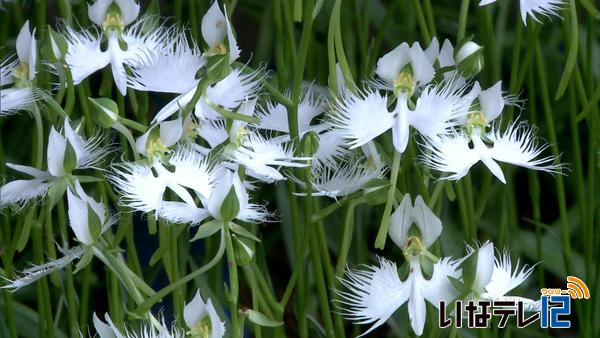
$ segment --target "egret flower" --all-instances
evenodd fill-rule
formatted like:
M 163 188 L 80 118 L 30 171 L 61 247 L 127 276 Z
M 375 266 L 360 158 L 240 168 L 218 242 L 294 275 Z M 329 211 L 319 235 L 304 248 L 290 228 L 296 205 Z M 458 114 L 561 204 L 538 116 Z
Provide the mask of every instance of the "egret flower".
M 520 10 L 522 20 L 525 26 L 527 23 L 527 16 L 530 16 L 534 21 L 540 22 L 539 18 L 535 15 L 541 15 L 549 17 L 553 15 L 559 16 L 558 12 L 562 7 L 564 5 L 564 1 L 560 0 L 519 0 Z M 478 6 L 484 6 L 492 3 L 498 0 L 481 0 Z
M 35 102 L 42 98 L 41 91 L 33 85 L 36 73 L 37 51 L 34 28 L 33 33 L 30 32 L 29 21 L 26 21 L 19 33 L 16 42 L 17 57 L 11 56 L 7 57 L 0 65 L 0 87 L 4 87 L 12 84 L 13 86 L 9 88 L 0 89 L 0 100 L 1 104 L 0 113 L 0 117 L 12 114 L 22 110 L 30 110 Z
M 481 160 L 488 168 L 501 182 L 507 183 L 502 170 L 496 161 L 503 162 L 531 169 L 554 173 L 560 172 L 564 165 L 556 164 L 557 158 L 553 156 L 541 156 L 542 152 L 548 148 L 548 144 L 539 145 L 534 133 L 534 129 L 523 122 L 511 122 L 504 132 L 500 131 L 497 126 L 489 124 L 501 114 L 505 104 L 511 103 L 514 99 L 502 95 L 500 81 L 496 85 L 484 91 L 479 91 L 478 86 L 467 96 L 476 97 L 472 110 L 465 119 L 465 127 L 459 131 L 454 130 L 433 140 L 428 140 L 424 147 L 431 150 L 420 157 L 425 164 L 438 171 L 452 173 L 444 179 L 457 180 L 466 175 L 471 167 Z
M 409 195 L 406 194 L 400 205 L 392 215 L 389 233 L 393 241 L 402 248 L 409 267 L 408 275 L 403 282 L 400 278 L 396 264 L 383 258 L 379 258 L 379 266 L 369 266 L 361 270 L 346 270 L 346 276 L 341 281 L 348 291 L 337 291 L 341 298 L 338 303 L 345 317 L 360 324 L 374 324 L 361 335 L 366 335 L 385 322 L 399 307 L 408 302 L 408 310 L 412 328 L 416 335 L 422 335 L 426 317 L 426 300 L 437 308 L 440 301 L 450 301 L 458 295 L 447 277 L 457 278 L 461 275 L 458 269 L 459 262 L 445 257 L 434 262 L 427 249 L 438 237 L 441 231 L 441 222 L 424 203 L 421 197 L 417 197 L 413 206 Z M 431 275 L 428 279 L 424 274 Z
M 199 84 L 208 74 L 203 74 L 197 79 L 200 70 L 211 71 L 203 67 L 209 58 L 229 53 L 228 59 L 231 63 L 240 55 L 231 26 L 226 16 L 221 11 L 216 0 L 202 19 L 202 34 L 210 48 L 202 55 L 197 45 L 188 43 L 184 37 L 178 38 L 172 47 L 165 48 L 159 52 L 149 53 L 148 57 L 140 57 L 132 66 L 133 75 L 128 78 L 128 83 L 137 90 L 152 91 L 179 94 L 175 98 L 161 109 L 154 118 L 153 123 L 163 121 L 171 116 L 190 103 Z M 218 106 L 231 111 L 236 109 L 246 100 L 250 100 L 256 97 L 261 87 L 262 71 L 245 72 L 244 69 L 233 69 L 229 68 L 226 75 L 218 77 L 214 83 L 210 83 L 205 89 L 200 100 L 195 105 L 195 115 L 202 120 L 208 119 L 215 120 L 222 119 L 221 115 L 213 107 Z M 224 44 L 227 38 L 229 48 Z
M 172 32 L 161 26 L 146 32 L 148 20 L 155 20 L 151 18 L 143 18 L 136 21 L 140 9 L 138 4 L 133 0 L 98 0 L 93 4 L 88 6 L 88 15 L 91 21 L 102 28 L 102 32 L 90 30 L 78 32 L 65 25 L 63 30 L 68 46 L 68 51 L 64 59 L 71 69 L 74 85 L 79 83 L 93 73 L 110 64 L 115 83 L 121 95 L 126 95 L 127 85 L 127 77 L 125 68 L 155 51 L 166 50 L 168 42 L 172 40 Z M 101 45 L 106 38 L 108 47 L 104 50 Z
M 156 155 L 163 155 L 168 152 L 181 140 L 188 140 L 193 139 L 196 134 L 194 130 L 196 124 L 194 123 L 191 114 L 184 120 L 180 117 L 174 120 L 164 121 L 153 125 L 141 136 L 136 140 L 136 151 L 141 154 L 150 158 Z
M 467 114 L 470 102 L 463 97 L 464 87 L 458 87 L 454 81 L 449 81 L 433 86 L 426 87 L 417 100 L 413 110 L 409 109 L 408 97 L 403 95 L 397 99 L 394 110 L 390 112 L 387 107 L 388 97 L 376 91 L 369 91 L 357 95 L 347 91 L 343 93 L 343 97 L 337 100 L 337 114 L 332 115 L 330 123 L 332 127 L 337 128 L 343 137 L 348 140 L 348 144 L 351 149 L 361 146 L 388 130 L 392 129 L 394 147 L 400 153 L 404 152 L 407 146 L 410 134 L 409 130 L 411 126 L 424 135 L 434 138 L 460 123 L 458 119 Z
M 513 269 L 509 252 L 505 250 L 499 257 L 495 257 L 494 252 L 494 244 L 488 241 L 479 247 L 475 248 L 467 246 L 468 255 L 465 259 L 476 255 L 477 262 L 474 279 L 471 285 L 467 285 L 471 291 L 469 298 L 479 299 L 492 301 L 510 299 L 515 299 L 523 301 L 527 310 L 534 312 L 539 305 L 536 301 L 527 298 L 506 296 L 508 293 L 521 284 L 529 277 L 534 268 L 526 265 L 519 269 L 519 260 Z
M 49 136 L 47 151 L 47 171 L 42 170 L 32 167 L 7 163 L 7 167 L 28 175 L 34 178 L 27 180 L 15 180 L 0 187 L 0 208 L 8 205 L 23 204 L 31 200 L 45 195 L 51 186 L 64 183 L 63 179 L 74 170 L 92 168 L 100 162 L 108 153 L 108 148 L 101 145 L 101 138 L 96 136 L 85 141 L 72 127 L 69 121 L 65 120 L 63 131 L 64 137 L 52 127 Z
M 225 335 L 225 323 L 221 321 L 210 299 L 209 298 L 205 304 L 200 294 L 198 289 L 193 299 L 185 305 L 183 314 L 186 325 L 190 330 L 189 330 L 188 334 L 194 337 L 220 338 Z

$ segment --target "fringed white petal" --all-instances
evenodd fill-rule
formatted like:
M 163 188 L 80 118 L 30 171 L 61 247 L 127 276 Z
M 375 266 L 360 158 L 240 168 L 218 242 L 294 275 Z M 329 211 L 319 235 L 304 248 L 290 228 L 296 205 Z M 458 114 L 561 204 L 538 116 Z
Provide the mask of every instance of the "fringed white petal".
M 33 199 L 45 196 L 46 193 L 50 186 L 52 178 L 49 174 L 47 177 L 41 177 L 28 180 L 16 180 L 8 183 L 1 187 L 0 188 L 0 209 L 9 205 L 21 205 Z
M 365 266 L 363 270 L 346 270 L 345 277 L 339 281 L 347 289 L 346 291 L 334 290 L 341 298 L 335 302 L 343 316 L 350 320 L 355 321 L 360 324 L 367 324 L 374 323 L 366 332 L 364 332 L 361 336 L 368 334 L 380 325 L 384 324 L 397 309 L 408 300 L 411 290 L 406 283 L 401 281 L 398 275 L 396 264 L 383 258 L 379 258 L 379 266 Z
M 465 88 L 458 79 L 450 79 L 439 84 L 426 87 L 422 92 L 417 101 L 415 109 L 409 113 L 409 123 L 422 134 L 428 137 L 433 138 L 440 134 L 447 133 L 449 129 L 459 124 L 460 118 L 466 116 L 471 102 L 463 96 L 465 93 Z
M 124 163 L 114 167 L 114 174 L 108 175 L 109 179 L 121 196 L 120 201 L 123 205 L 142 212 L 150 212 L 160 209 L 164 192 L 166 188 L 166 184 L 162 178 L 155 176 L 150 167 L 145 165 L 130 163 Z
M 0 287 L 4 289 L 9 289 L 12 291 L 16 291 L 23 287 L 31 284 L 55 271 L 62 269 L 70 264 L 76 259 L 78 259 L 86 250 L 78 246 L 71 249 L 63 252 L 63 257 L 53 260 L 52 260 L 40 265 L 33 265 L 29 268 L 20 272 L 12 279 L 4 278 L 8 283 Z
M 110 54 L 101 50 L 102 35 L 97 32 L 83 31 L 77 32 L 65 24 L 62 29 L 63 35 L 68 44 L 68 50 L 65 59 L 72 73 L 74 84 L 78 84 L 90 75 L 98 70 L 102 69 L 110 63 Z
M 181 147 L 169 158 L 169 163 L 175 167 L 174 176 L 179 184 L 185 187 L 192 189 L 198 194 L 205 198 L 209 197 L 217 182 L 222 174 L 221 167 L 211 164 L 206 158 L 196 151 L 187 147 Z
M 339 162 L 335 162 L 319 166 L 313 167 L 313 180 L 312 185 L 314 190 L 312 196 L 326 196 L 332 198 L 344 197 L 361 189 L 365 184 L 374 179 L 384 177 L 387 168 L 383 166 L 379 167 L 368 163 L 364 163 L 359 159 L 356 158 L 352 159 L 345 159 Z M 305 187 L 305 183 L 293 178 L 300 185 Z M 301 193 L 298 195 L 303 195 L 306 193 Z
M 215 84 L 206 88 L 206 96 L 208 100 L 229 110 L 231 110 L 239 106 L 242 102 L 256 98 L 261 88 L 263 73 L 261 69 L 248 73 L 243 73 L 243 69 L 235 69 L 228 75 L 226 77 Z M 197 114 L 198 118 L 203 118 L 202 117 Z
M 29 111 L 33 108 L 33 104 L 42 98 L 41 93 L 38 89 L 27 87 L 23 88 L 9 88 L 0 90 L 0 117 L 11 115 L 21 111 Z
M 4 86 L 13 83 L 13 72 L 12 74 L 13 69 L 19 65 L 19 59 L 14 54 L 5 58 L 0 65 L 0 86 Z M 4 105 L 4 98 L 2 98 L 2 105 Z M 1 108 L 4 110 L 4 107 Z
M 504 296 L 515 288 L 520 285 L 529 277 L 533 270 L 532 266 L 525 265 L 521 268 L 518 260 L 514 268 L 513 268 L 509 252 L 505 250 L 500 257 L 495 258 L 492 275 L 490 281 L 485 287 L 486 296 L 489 298 L 494 299 Z
M 469 147 L 469 140 L 467 136 L 461 133 L 452 132 L 447 135 L 440 136 L 434 141 L 430 140 L 421 146 L 424 150 L 423 155 L 420 157 L 422 162 L 431 168 L 438 171 L 452 174 L 441 179 L 457 180 L 465 176 L 471 167 L 480 160 L 479 154 Z
M 109 154 L 109 146 L 103 146 L 101 137 L 99 132 L 95 135 L 86 140 L 75 131 L 71 126 L 69 121 L 65 119 L 64 127 L 64 131 L 66 138 L 75 151 L 77 158 L 76 169 L 82 169 L 91 168 L 98 164 L 105 156 Z
M 341 136 L 347 140 L 350 147 L 355 148 L 365 144 L 386 131 L 392 127 L 395 121 L 394 117 L 387 109 L 387 97 L 380 94 L 376 91 L 357 96 L 349 92 L 345 92 L 342 99 L 336 99 L 337 111 L 332 115 L 330 124 L 339 131 Z
M 160 208 L 156 212 L 156 216 L 171 223 L 177 224 L 182 223 L 182 224 L 199 225 L 211 214 L 206 209 L 191 205 L 184 202 L 162 201 Z
M 565 3 L 563 0 L 520 0 L 520 8 L 521 16 L 522 20 L 525 25 L 527 24 L 527 16 L 529 16 L 536 21 L 540 22 L 538 15 L 547 16 L 545 17 L 555 16 L 559 16 L 558 12 L 564 7 Z
M 207 120 L 205 121 L 200 121 L 198 126 L 196 130 L 199 136 L 207 142 L 211 148 L 214 148 L 220 144 L 226 141 L 229 137 L 228 132 L 226 128 L 224 120 L 220 120 L 214 121 Z
M 493 133 L 486 135 L 493 142 L 493 146 L 488 149 L 490 156 L 495 160 L 531 169 L 552 173 L 560 173 L 565 166 L 558 163 L 558 158 L 554 156 L 542 156 L 542 152 L 551 146 L 548 144 L 539 145 L 538 140 L 535 136 L 535 129 L 524 122 L 519 122 L 515 121 L 510 124 L 504 132 L 501 132 L 495 128 Z
M 197 71 L 204 66 L 206 60 L 202 55 L 197 45 L 188 43 L 182 33 L 177 39 L 176 43 L 172 45 L 166 53 L 161 53 L 155 52 L 136 63 L 132 64 L 132 74 L 128 78 L 128 85 L 137 90 L 169 93 L 184 94 L 195 89 L 198 82 L 196 75 Z

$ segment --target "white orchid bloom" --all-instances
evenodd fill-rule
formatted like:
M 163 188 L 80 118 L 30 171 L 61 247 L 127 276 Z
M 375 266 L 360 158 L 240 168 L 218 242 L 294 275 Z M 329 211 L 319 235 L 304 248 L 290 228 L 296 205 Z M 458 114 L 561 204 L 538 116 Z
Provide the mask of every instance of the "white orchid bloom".
M 199 336 L 209 338 L 222 338 L 225 334 L 225 323 L 221 321 L 210 299 L 209 298 L 205 304 L 200 294 L 198 289 L 193 299 L 185 305 L 183 314 L 185 323 L 189 330 L 188 334 L 192 336 Z
M 361 324 L 374 324 L 360 336 L 366 335 L 387 321 L 395 311 L 408 301 L 408 310 L 412 328 L 416 335 L 421 335 L 425 324 L 426 314 L 426 301 L 439 308 L 439 301 L 449 301 L 456 297 L 456 292 L 450 283 L 448 277 L 457 277 L 461 274 L 457 271 L 458 263 L 448 258 L 443 259 L 433 265 L 433 273 L 430 279 L 426 279 L 423 275 L 419 261 L 415 259 L 410 261 L 410 271 L 408 276 L 403 282 L 399 276 L 396 264 L 383 258 L 379 258 L 379 266 L 367 266 L 362 270 L 347 270 L 345 278 L 340 281 L 346 287 L 348 291 L 337 291 L 341 298 L 338 303 L 343 315 L 348 319 Z
M 215 0 L 207 12 L 203 17 L 201 23 L 201 29 L 202 35 L 209 48 L 208 53 L 213 55 L 229 53 L 229 62 L 231 63 L 239 57 L 240 51 L 233 33 L 233 29 L 228 17 L 224 15 L 220 8 L 217 0 Z M 225 39 L 227 39 L 227 46 L 225 46 Z
M 310 161 L 311 157 L 298 157 L 294 155 L 294 150 L 292 145 L 283 140 L 271 139 L 265 138 L 257 132 L 252 132 L 243 138 L 240 146 L 236 148 L 229 154 L 229 158 L 233 161 L 245 167 L 248 175 L 258 179 L 267 183 L 271 183 L 278 180 L 284 180 L 285 178 L 279 171 L 279 167 L 304 167 L 308 165 L 307 161 Z
M 145 324 L 137 331 L 131 330 L 126 328 L 125 333 L 121 332 L 114 323 L 107 312 L 104 317 L 105 323 L 94 313 L 93 318 L 94 327 L 99 338 L 182 338 L 186 337 L 185 333 L 176 329 L 174 325 L 170 330 L 164 321 L 159 321 L 153 318 L 152 319 L 152 325 Z
M 484 163 L 488 169 L 503 183 L 507 183 L 502 170 L 496 161 L 510 164 L 530 169 L 553 173 L 560 173 L 565 166 L 557 163 L 557 158 L 553 156 L 542 156 L 542 152 L 548 148 L 548 144 L 539 145 L 534 133 L 534 129 L 525 123 L 512 122 L 503 133 L 495 129 L 492 134 L 485 134 L 490 143 L 486 144 L 482 141 L 480 131 L 475 129 L 470 140 L 467 135 L 460 133 L 453 133 L 449 135 L 441 136 L 439 140 L 428 145 L 427 148 L 433 151 L 422 156 L 422 161 L 433 169 L 452 174 L 441 179 L 457 180 L 465 176 L 473 165 L 480 161 Z
M 67 26 L 63 27 L 64 35 L 68 45 L 68 50 L 65 59 L 71 70 L 76 85 L 93 73 L 105 67 L 110 64 L 115 84 L 122 95 L 126 95 L 128 82 L 125 67 L 134 64 L 158 51 L 168 50 L 167 43 L 173 39 L 172 31 L 160 26 L 148 32 L 143 31 L 148 20 L 155 20 L 151 18 L 142 18 L 128 27 L 137 17 L 139 12 L 139 5 L 133 0 L 99 0 L 88 7 L 90 19 L 104 30 L 100 33 L 89 31 L 78 32 Z M 106 38 L 108 42 L 106 50 L 102 50 L 101 43 Z
M 411 47 L 405 42 L 401 44 L 378 60 L 375 72 L 383 82 L 383 88 L 396 92 L 399 86 L 407 86 L 406 90 L 411 94 L 418 89 L 428 85 L 434 77 L 435 73 L 434 64 L 439 54 L 439 44 L 437 39 L 433 39 L 427 49 L 423 50 L 417 41 Z
M 28 21 L 26 21 L 19 33 L 16 42 L 17 57 L 11 56 L 7 57 L 0 65 L 0 86 L 4 87 L 13 84 L 11 88 L 0 89 L 0 117 L 13 114 L 22 110 L 30 110 L 33 104 L 42 97 L 41 91 L 31 84 L 36 75 L 37 49 L 35 35 L 35 28 L 31 34 Z
M 313 165 L 312 170 L 312 196 L 326 196 L 332 198 L 344 197 L 361 189 L 371 180 L 384 177 L 388 168 L 382 163 L 371 157 L 367 157 L 359 158 L 355 155 L 348 155 L 338 161 L 331 161 L 325 162 L 319 165 Z M 306 189 L 306 183 L 294 177 L 291 178 L 302 187 Z M 296 193 L 299 195 L 304 195 L 307 193 Z
M 0 208 L 7 205 L 22 204 L 38 197 L 44 196 L 52 184 L 53 184 L 68 174 L 67 170 L 92 168 L 100 162 L 108 153 L 108 148 L 101 146 L 101 140 L 98 136 L 85 140 L 73 129 L 68 120 L 65 120 L 63 131 L 64 137 L 52 127 L 50 133 L 47 150 L 47 171 L 40 170 L 32 167 L 7 163 L 7 167 L 33 177 L 33 179 L 25 180 L 16 180 L 8 183 L 0 188 Z M 65 168 L 65 158 L 67 151 L 71 151 L 72 148 L 75 156 L 75 163 L 71 163 L 74 168 Z
M 436 170 L 452 174 L 443 179 L 457 180 L 465 176 L 473 165 L 480 161 L 484 163 L 488 168 L 501 182 L 507 183 L 502 170 L 496 161 L 503 162 L 531 169 L 554 173 L 560 173 L 564 166 L 556 163 L 558 158 L 551 156 L 541 157 L 542 152 L 548 148 L 548 144 L 539 145 L 534 133 L 534 129 L 523 122 L 512 122 L 503 133 L 494 125 L 490 126 L 489 122 L 495 120 L 502 112 L 505 105 L 514 102 L 514 98 L 503 96 L 501 90 L 501 82 L 484 91 L 480 91 L 478 83 L 467 97 L 475 99 L 475 111 L 469 113 L 467 118 L 463 118 L 466 127 L 460 131 L 454 131 L 430 140 L 423 146 L 430 150 L 422 156 L 423 163 Z
M 448 277 L 456 278 L 460 276 L 458 269 L 459 261 L 446 258 L 433 262 L 426 254 L 426 249 L 438 238 L 441 231 L 441 222 L 426 205 L 419 195 L 412 206 L 410 195 L 406 194 L 400 205 L 392 215 L 389 233 L 393 241 L 404 251 L 405 257 L 409 265 L 408 276 L 405 280 L 401 282 L 396 264 L 383 258 L 379 258 L 379 266 L 368 266 L 366 270 L 347 271 L 342 283 L 348 290 L 337 292 L 341 297 L 339 303 L 343 314 L 349 319 L 361 324 L 374 324 L 363 335 L 367 334 L 384 323 L 399 307 L 408 301 L 408 310 L 412 328 L 416 335 L 421 335 L 425 324 L 427 301 L 437 308 L 440 301 L 449 302 L 457 296 L 457 292 L 449 281 Z M 424 276 L 422 268 L 423 260 L 429 260 L 433 265 L 433 271 L 429 280 Z M 412 232 L 410 227 L 415 224 L 418 234 Z
M 562 9 L 565 3 L 563 0 L 519 0 L 521 17 L 524 25 L 527 26 L 527 16 L 531 17 L 534 21 L 540 22 L 539 18 L 535 15 L 542 15 L 548 17 L 554 15 L 559 16 L 558 11 Z M 484 6 L 495 2 L 498 0 L 481 0 L 478 6 Z
M 409 140 L 409 130 L 411 126 L 423 135 L 434 138 L 441 134 L 445 133 L 451 128 L 459 124 L 459 119 L 468 113 L 469 101 L 463 97 L 464 87 L 458 87 L 454 81 L 450 81 L 433 86 L 426 87 L 417 100 L 414 111 L 408 108 L 408 99 L 405 95 L 398 98 L 394 111 L 390 112 L 387 107 L 388 98 L 377 91 L 372 91 L 362 94 L 356 95 L 350 92 L 344 92 L 342 99 L 337 100 L 337 113 L 332 116 L 331 126 L 339 130 L 342 136 L 349 141 L 348 145 L 352 149 L 363 145 L 392 128 L 393 142 L 396 150 L 401 153 L 405 151 Z
M 68 210 L 69 224 L 79 242 L 87 246 L 91 245 L 96 241 L 97 237 L 101 236 L 108 228 L 116 223 L 118 219 L 118 215 L 114 214 L 112 215 L 103 203 L 95 201 L 92 197 L 88 196 L 83 189 L 79 181 L 75 181 L 75 191 L 72 191 L 71 188 L 67 189 Z M 98 219 L 99 224 L 89 224 L 92 218 Z M 89 215 L 90 211 L 94 213 L 94 217 Z
M 115 166 L 114 173 L 108 176 L 109 180 L 113 183 L 121 195 L 121 203 L 126 206 L 142 212 L 156 212 L 155 217 L 160 217 L 175 223 L 185 223 L 198 224 L 210 215 L 205 208 L 197 208 L 194 198 L 187 189 L 193 190 L 195 196 L 204 202 L 208 200 L 215 186 L 222 169 L 211 164 L 199 153 L 188 147 L 182 147 L 169 157 L 167 164 L 173 167 L 175 171 L 170 171 L 162 164 L 158 158 L 154 158 L 151 165 L 136 163 L 126 163 Z M 167 188 L 175 193 L 181 201 L 164 201 Z
M 526 265 L 519 269 L 519 260 L 513 269 L 509 252 L 505 250 L 499 257 L 495 257 L 494 244 L 488 241 L 476 249 L 467 245 L 468 256 L 475 254 L 477 255 L 477 260 L 475 278 L 471 287 L 473 293 L 470 297 L 478 299 L 490 300 L 491 301 L 513 299 L 523 301 L 527 311 L 535 311 L 539 307 L 539 303 L 531 299 L 520 297 L 507 296 L 507 294 L 525 281 L 533 271 L 533 268 Z

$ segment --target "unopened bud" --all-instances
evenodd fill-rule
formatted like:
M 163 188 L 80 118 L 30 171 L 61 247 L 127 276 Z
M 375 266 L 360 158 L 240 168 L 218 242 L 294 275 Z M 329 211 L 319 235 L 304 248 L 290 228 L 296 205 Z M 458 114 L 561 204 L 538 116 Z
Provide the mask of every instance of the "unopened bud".
M 484 65 L 483 47 L 471 41 L 467 41 L 461 45 L 459 44 L 460 47 L 456 49 L 454 57 L 458 72 L 463 76 L 468 78 L 472 77 L 476 75 L 483 69 Z
M 252 260 L 254 256 L 255 250 L 255 243 L 253 240 L 240 236 L 232 235 L 234 251 L 235 251 L 236 262 L 240 265 L 244 265 L 249 264 Z
M 40 53 L 43 58 L 53 63 L 59 61 L 63 60 L 68 50 L 68 45 L 66 41 L 63 36 L 50 27 L 48 27 L 48 31 L 40 49 Z
M 92 104 L 94 111 L 93 117 L 96 122 L 101 126 L 105 128 L 109 128 L 113 126 L 117 121 L 119 116 L 119 112 L 117 104 L 113 100 L 106 98 L 99 98 L 95 99 L 91 98 L 88 98 Z

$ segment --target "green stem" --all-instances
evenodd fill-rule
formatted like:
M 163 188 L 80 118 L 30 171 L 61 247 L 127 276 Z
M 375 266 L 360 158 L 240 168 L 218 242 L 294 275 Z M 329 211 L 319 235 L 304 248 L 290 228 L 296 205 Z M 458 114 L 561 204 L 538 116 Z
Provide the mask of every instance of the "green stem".
M 457 34 L 457 43 L 461 41 L 461 40 L 465 38 L 467 21 L 469 9 L 469 0 L 461 0 L 460 12 L 459 17 L 459 24 Z
M 336 277 L 341 278 L 344 272 L 352 240 L 354 229 L 354 217 L 356 202 L 352 201 L 348 206 L 346 212 L 341 245 L 340 246 L 340 250 L 336 267 Z
M 229 229 L 229 222 L 224 223 L 225 242 L 226 254 L 227 258 L 229 275 L 229 291 L 227 296 L 229 303 L 233 334 L 232 332 L 232 338 L 239 338 L 241 335 L 241 329 L 238 322 L 238 306 L 239 286 L 237 266 L 234 249 L 231 236 Z
M 388 231 L 390 223 L 390 218 L 395 197 L 396 187 L 400 165 L 401 153 L 395 151 L 393 156 L 390 180 L 390 187 L 387 194 L 387 198 L 385 206 L 384 211 L 379 230 L 375 242 L 375 248 L 379 249 L 383 249 L 385 246 Z
M 164 297 L 178 288 L 182 285 L 194 279 L 214 267 L 221 259 L 225 251 L 225 236 L 224 231 L 221 231 L 221 239 L 219 248 L 214 258 L 205 265 L 171 284 L 152 295 L 136 308 L 133 312 L 139 315 L 146 313 L 150 308 L 153 305 L 159 301 Z

